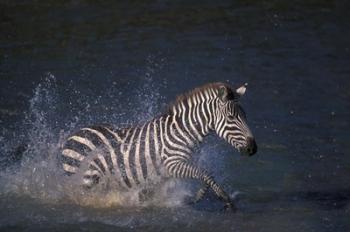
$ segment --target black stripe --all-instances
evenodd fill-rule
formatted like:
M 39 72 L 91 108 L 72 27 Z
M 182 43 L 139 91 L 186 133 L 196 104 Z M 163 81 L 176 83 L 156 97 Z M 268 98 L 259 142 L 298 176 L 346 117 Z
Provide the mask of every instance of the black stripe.
M 94 174 L 94 175 L 89 176 L 91 175 L 84 175 L 84 178 L 87 179 L 92 180 L 92 185 L 95 185 L 99 183 L 100 177 L 98 175 Z
M 145 125 L 140 133 L 142 133 L 141 136 L 140 146 L 139 150 L 139 154 L 140 160 L 139 160 L 143 176 L 144 179 L 148 179 L 147 178 L 148 173 L 147 168 L 145 149 L 145 146 L 147 130 L 147 125 Z
M 117 153 L 118 147 L 116 150 L 112 145 L 112 143 L 115 143 L 115 139 L 113 135 L 105 128 L 102 126 L 94 126 L 90 128 L 98 131 L 103 134 L 110 143 L 115 153 Z M 114 169 L 112 160 L 111 155 L 112 155 L 105 145 L 105 150 L 104 157 L 106 161 L 108 168 L 111 174 L 114 175 Z
M 191 98 L 191 102 L 192 106 L 190 107 L 188 103 L 189 100 L 190 102 L 190 99 L 189 98 L 186 102 L 185 100 L 185 107 L 186 111 L 184 111 L 188 114 L 185 114 L 187 120 L 191 119 L 192 122 L 194 127 L 197 128 L 197 126 L 193 117 L 192 116 L 192 111 L 196 108 L 193 106 L 195 106 Z M 188 122 L 187 130 L 188 128 L 189 133 L 188 133 L 192 139 L 193 139 L 197 140 L 197 136 L 196 136 L 194 131 L 191 125 Z
M 239 128 L 237 124 L 226 124 L 224 128 L 225 131 L 229 130 L 230 131 L 241 133 L 242 133 L 241 128 Z
M 122 177 L 126 185 L 130 188 L 131 188 L 131 184 L 128 177 L 127 176 L 126 172 L 125 167 L 123 156 L 120 152 L 116 152 L 120 150 L 120 145 L 114 137 L 109 131 L 105 129 L 105 130 L 103 133 L 109 140 L 111 144 L 111 145 L 114 150 L 116 154 L 117 160 L 117 164 Z M 114 131 L 114 132 L 118 134 L 118 131 Z M 109 127 L 108 129 L 110 129 Z
M 87 153 L 91 152 L 92 150 L 87 146 L 86 145 L 72 139 L 71 139 L 67 141 L 66 141 L 64 145 L 63 149 L 69 149 L 75 151 L 80 154 L 84 156 L 87 156 Z
M 100 174 L 104 174 L 102 173 L 101 172 L 98 168 L 91 164 L 90 163 L 89 168 L 90 170 L 94 170 L 99 172 Z
M 202 133 L 202 128 L 204 131 L 205 127 L 204 129 L 206 123 L 208 123 L 205 120 L 203 109 L 203 107 L 205 108 L 204 104 L 206 103 L 203 102 L 199 102 L 198 105 L 198 109 L 197 113 L 198 111 L 197 117 L 200 122 L 199 121 L 199 126 L 201 127 L 199 131 L 199 133 L 203 136 L 205 135 L 203 134 Z
M 76 135 L 80 137 L 86 138 L 87 139 L 97 147 L 97 148 L 102 146 L 103 145 L 104 145 L 103 141 L 94 133 L 90 131 L 86 130 L 82 130 L 78 131 L 75 135 Z
M 165 120 L 163 125 L 164 125 L 163 133 L 164 134 L 159 136 L 164 136 L 164 142 L 166 147 L 173 151 L 178 151 L 183 153 L 187 153 L 186 150 L 181 148 L 175 147 L 168 142 L 168 140 L 175 144 L 179 145 L 178 142 L 173 136 L 170 132 L 171 122 L 169 119 L 167 125 Z M 165 138 L 165 133 L 167 133 L 167 134 L 168 139 Z
M 101 170 L 105 175 L 106 171 L 103 164 L 102 163 L 99 158 L 96 158 L 92 160 L 96 163 L 96 164 Z
M 190 115 L 195 129 L 196 129 L 199 134 L 201 134 L 200 129 L 201 131 L 201 126 L 199 122 L 196 120 L 196 116 L 198 117 L 197 113 L 197 109 L 199 106 L 198 102 L 196 100 L 196 103 L 195 103 L 193 98 L 195 97 L 192 97 L 192 108 L 188 110 L 192 113 Z M 193 131 L 192 127 L 190 126 L 189 130 L 190 128 Z M 197 138 L 196 135 L 195 138 Z M 194 136 L 194 133 L 193 134 Z
M 202 126 L 201 123 L 198 121 L 201 120 L 200 115 L 199 116 L 201 109 L 201 100 L 197 98 L 199 98 L 200 98 L 199 96 L 197 97 L 197 93 L 196 95 L 192 97 L 194 98 L 196 102 L 194 104 L 193 108 L 194 114 L 193 118 L 194 120 L 194 124 L 197 129 L 200 135 L 201 133 Z
M 70 176 L 74 175 L 76 173 L 72 173 L 64 170 L 65 174 L 65 175 Z
M 75 167 L 80 167 L 80 161 L 72 158 L 70 157 L 69 157 L 62 155 L 61 158 L 61 162 L 69 165 Z
M 213 116 L 211 112 L 210 105 L 211 105 L 211 101 L 206 101 L 206 103 L 204 107 L 204 111 L 203 114 L 205 114 L 207 116 L 208 120 L 207 122 L 209 126 L 209 128 L 214 127 L 213 124 L 215 123 L 213 123 L 214 121 Z
M 124 158 L 125 157 L 119 156 L 117 158 L 120 168 L 120 170 L 123 176 L 128 179 L 128 181 L 126 183 L 130 189 L 132 187 L 131 183 L 129 181 L 128 176 L 126 172 L 126 167 L 124 162 Z M 129 130 L 129 133 L 127 137 L 125 138 L 123 147 L 125 147 L 125 149 L 121 149 L 122 154 L 124 155 L 127 151 L 127 146 L 131 143 L 132 143 L 131 139 L 133 134 L 133 132 L 135 129 L 136 128 L 131 128 L 124 131 L 127 133 Z M 129 155 L 130 157 L 130 152 Z
M 173 125 L 172 127 L 174 131 L 176 136 L 184 142 L 180 144 L 186 146 L 188 145 L 189 145 L 189 144 L 186 139 L 185 136 L 184 136 L 178 131 L 181 130 L 183 134 L 185 134 L 191 141 L 191 136 L 189 136 L 187 130 L 184 128 L 181 118 L 176 118 L 175 121 L 176 121 Z M 177 123 L 179 129 L 176 128 L 175 123 Z
M 136 151 L 135 141 L 137 141 L 138 137 L 140 130 L 139 128 L 134 128 L 135 131 L 136 129 L 135 135 L 133 139 L 133 141 L 129 141 L 132 143 L 129 154 L 129 165 L 131 170 L 132 176 L 136 184 L 140 184 L 140 183 L 138 179 L 136 167 L 135 162 L 135 149 Z
M 122 138 L 126 138 L 125 137 L 127 133 L 131 128 L 120 128 L 116 126 L 112 125 L 105 125 L 107 126 L 102 126 L 106 128 L 107 128 L 117 134 Z
M 106 146 L 106 145 L 95 133 L 88 130 L 80 130 L 80 131 L 76 133 L 76 135 L 87 139 L 89 140 L 96 146 L 97 150 L 96 152 L 98 152 L 105 158 L 107 165 L 111 163 L 111 162 L 107 161 L 110 160 L 109 152 Z M 103 172 L 105 175 L 106 171 L 106 170 L 104 166 L 98 157 L 93 159 Z M 86 127 L 98 131 L 98 127 L 96 126 L 92 126 L 90 127 Z M 91 155 L 95 155 L 97 154 L 93 154 Z

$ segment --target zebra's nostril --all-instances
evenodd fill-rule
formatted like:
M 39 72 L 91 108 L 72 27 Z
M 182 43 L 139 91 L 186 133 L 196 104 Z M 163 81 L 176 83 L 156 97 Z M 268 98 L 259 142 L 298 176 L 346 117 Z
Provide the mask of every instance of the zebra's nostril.
M 248 137 L 247 140 L 247 153 L 250 155 L 254 155 L 257 151 L 257 146 L 254 138 L 250 137 Z

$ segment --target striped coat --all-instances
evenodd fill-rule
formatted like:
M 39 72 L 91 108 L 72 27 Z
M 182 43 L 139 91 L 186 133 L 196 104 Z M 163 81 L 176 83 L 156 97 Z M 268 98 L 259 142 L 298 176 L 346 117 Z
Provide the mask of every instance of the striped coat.
M 225 202 L 226 207 L 232 207 L 232 203 L 229 197 L 219 184 L 208 173 L 191 162 L 193 150 L 212 130 L 240 151 L 251 155 L 256 152 L 256 143 L 246 123 L 244 112 L 238 102 L 239 97 L 245 93 L 245 85 L 235 90 L 226 84 L 220 83 L 212 83 L 196 89 L 179 97 L 170 107 L 169 112 L 138 127 L 126 128 L 120 128 L 108 125 L 101 125 L 82 128 L 70 136 L 64 144 L 62 151 L 62 165 L 65 172 L 69 175 L 80 175 L 84 187 L 91 188 L 101 182 L 112 180 L 122 191 L 158 182 L 165 178 L 188 178 L 197 179 L 203 183 L 203 187 L 197 193 L 196 200 L 200 200 L 208 189 L 212 189 L 220 199 Z

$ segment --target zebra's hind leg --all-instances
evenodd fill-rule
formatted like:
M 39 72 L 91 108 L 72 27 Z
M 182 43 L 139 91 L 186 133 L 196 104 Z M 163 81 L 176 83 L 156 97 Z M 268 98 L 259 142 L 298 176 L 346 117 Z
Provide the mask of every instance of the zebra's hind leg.
M 94 167 L 90 165 L 89 169 L 88 170 L 84 172 L 83 177 L 83 187 L 86 189 L 91 189 L 96 186 L 100 183 L 101 175 L 101 173 Z
M 84 189 L 89 190 L 93 188 L 98 185 L 100 181 L 100 177 L 96 175 L 92 175 L 94 176 L 84 176 L 83 179 L 83 185 Z
M 153 199 L 155 195 L 155 190 L 152 188 L 143 188 L 143 190 L 142 188 L 138 194 L 139 200 L 142 203 L 149 201 Z

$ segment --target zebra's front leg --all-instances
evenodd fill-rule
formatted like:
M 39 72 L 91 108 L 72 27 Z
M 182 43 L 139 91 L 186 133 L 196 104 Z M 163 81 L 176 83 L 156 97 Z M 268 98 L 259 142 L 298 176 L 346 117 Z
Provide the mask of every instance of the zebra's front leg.
M 203 186 L 198 190 L 194 196 L 195 197 L 191 197 L 187 199 L 185 199 L 185 202 L 189 204 L 194 204 L 199 202 L 203 199 L 205 195 L 208 191 L 209 190 L 209 186 L 207 184 L 203 184 Z
M 223 201 L 225 204 L 225 209 L 235 209 L 235 208 L 229 196 L 222 188 L 219 184 L 217 184 L 213 177 L 209 175 L 206 171 L 202 170 L 199 168 L 188 162 L 184 161 L 178 161 L 176 162 L 170 163 L 167 167 L 168 174 L 173 177 L 178 178 L 190 178 L 199 180 L 205 184 L 205 186 L 207 186 L 212 189 L 219 199 Z M 206 190 L 204 189 L 203 188 L 203 193 L 199 193 L 199 196 L 203 197 Z

